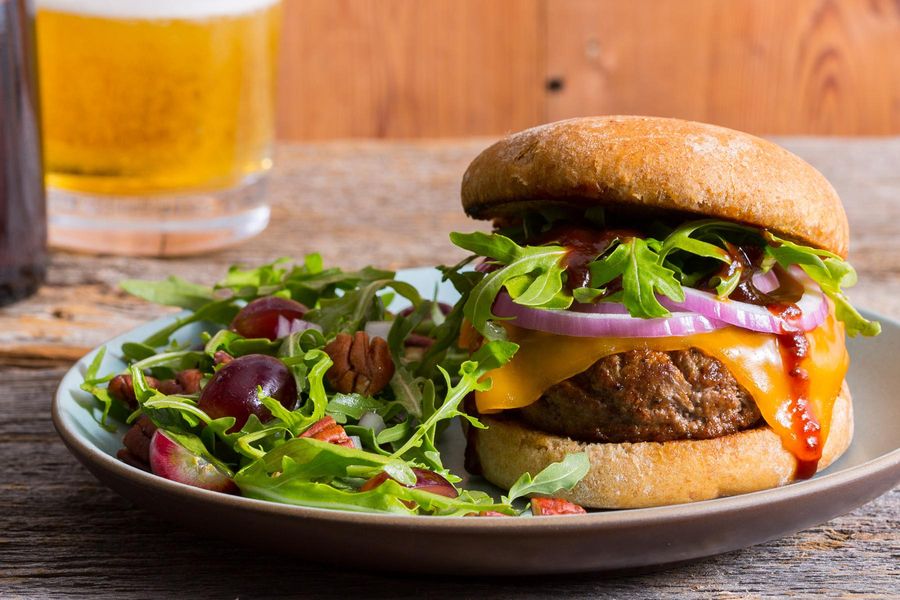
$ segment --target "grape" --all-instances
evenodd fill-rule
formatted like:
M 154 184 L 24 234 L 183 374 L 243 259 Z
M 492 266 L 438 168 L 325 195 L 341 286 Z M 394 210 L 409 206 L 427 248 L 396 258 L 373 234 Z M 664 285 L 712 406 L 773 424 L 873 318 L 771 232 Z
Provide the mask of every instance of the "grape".
M 244 425 L 251 414 L 255 414 L 263 423 L 273 417 L 259 399 L 256 386 L 261 386 L 263 394 L 276 399 L 287 409 L 293 409 L 297 399 L 297 389 L 293 376 L 283 362 L 274 357 L 258 354 L 250 354 L 235 359 L 219 369 L 202 390 L 198 404 L 201 409 L 214 419 L 226 416 L 236 417 L 236 423 L 229 431 L 237 431 Z
M 214 465 L 175 442 L 162 430 L 156 430 L 150 442 L 149 455 L 149 462 L 153 473 L 161 477 L 200 488 L 227 493 L 236 493 L 238 490 L 232 479 L 219 470 Z
M 231 329 L 241 335 L 248 338 L 267 338 L 273 341 L 279 337 L 279 317 L 283 317 L 289 323 L 295 319 L 302 319 L 308 310 L 303 304 L 290 299 L 274 296 L 259 298 L 251 302 L 240 310 L 231 323 Z

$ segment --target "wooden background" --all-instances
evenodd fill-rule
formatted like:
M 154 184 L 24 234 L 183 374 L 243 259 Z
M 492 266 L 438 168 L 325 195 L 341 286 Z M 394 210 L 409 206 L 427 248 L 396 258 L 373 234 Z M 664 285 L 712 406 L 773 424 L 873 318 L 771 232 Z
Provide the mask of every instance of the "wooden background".
M 761 134 L 816 134 L 875 135 L 900 133 L 900 2 L 887 0 L 383 0 L 286 0 L 278 120 L 282 139 L 300 140 L 354 137 L 403 138 L 497 134 L 571 116 L 612 113 L 655 114 L 708 121 Z

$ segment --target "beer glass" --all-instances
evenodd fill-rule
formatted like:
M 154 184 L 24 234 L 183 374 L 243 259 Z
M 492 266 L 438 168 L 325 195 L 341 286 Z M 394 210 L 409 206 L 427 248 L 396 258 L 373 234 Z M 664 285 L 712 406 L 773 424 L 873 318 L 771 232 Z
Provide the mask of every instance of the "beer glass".
M 51 245 L 80 250 L 135 255 L 183 255 L 224 246 L 261 232 L 269 221 L 269 209 L 264 200 L 264 176 L 272 163 L 275 73 L 280 22 L 279 0 L 36 0 L 39 71 L 43 113 L 42 119 Z

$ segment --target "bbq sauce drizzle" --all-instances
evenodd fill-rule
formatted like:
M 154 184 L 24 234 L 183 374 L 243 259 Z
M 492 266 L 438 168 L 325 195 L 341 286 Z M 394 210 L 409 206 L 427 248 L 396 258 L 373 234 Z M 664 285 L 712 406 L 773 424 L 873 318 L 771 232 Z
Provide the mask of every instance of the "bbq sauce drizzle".
M 605 253 L 616 240 L 625 241 L 634 237 L 645 237 L 640 233 L 634 230 L 624 229 L 593 229 L 571 225 L 561 225 L 551 229 L 534 240 L 530 240 L 528 244 L 540 244 L 553 243 L 565 247 L 567 252 L 561 261 L 566 273 L 566 286 L 570 291 L 580 287 L 589 287 L 591 276 L 589 268 L 589 264 Z
M 779 287 L 767 293 L 756 288 L 751 277 L 757 262 L 753 249 L 727 244 L 729 254 L 732 258 L 732 266 L 739 262 L 743 270 L 740 282 L 730 298 L 739 301 L 764 306 L 781 321 L 781 333 L 776 336 L 787 375 L 791 383 L 791 393 L 779 412 L 779 417 L 788 420 L 798 443 L 789 448 L 797 460 L 795 479 L 808 479 L 816 473 L 822 454 L 821 426 L 813 412 L 809 397 L 810 387 L 809 374 L 804 365 L 809 355 L 809 341 L 806 335 L 795 325 L 802 316 L 802 311 L 796 303 L 803 294 L 803 287 L 779 266 L 773 268 L 779 282 Z
M 765 307 L 782 321 L 782 332 L 776 336 L 781 352 L 782 360 L 791 383 L 791 394 L 782 405 L 779 416 L 788 420 L 798 442 L 789 449 L 796 459 L 795 479 L 807 479 L 815 475 L 822 452 L 821 426 L 813 412 L 809 396 L 810 385 L 809 374 L 804 365 L 809 353 L 809 341 L 806 335 L 794 325 L 803 314 L 797 303 L 804 291 L 802 286 L 779 266 L 773 268 L 779 282 L 778 288 L 769 292 L 762 292 L 753 284 L 752 277 L 761 264 L 764 254 L 762 247 L 751 245 L 737 245 L 726 242 L 725 247 L 732 261 L 715 274 L 721 279 L 731 277 L 739 268 L 741 273 L 738 285 L 728 298 Z M 567 276 L 567 286 L 570 290 L 590 285 L 590 263 L 606 252 L 614 241 L 644 236 L 637 231 L 626 229 L 611 229 L 599 230 L 563 224 L 554 228 L 529 243 L 556 243 L 568 249 L 563 261 Z M 711 287 L 709 278 L 702 287 Z

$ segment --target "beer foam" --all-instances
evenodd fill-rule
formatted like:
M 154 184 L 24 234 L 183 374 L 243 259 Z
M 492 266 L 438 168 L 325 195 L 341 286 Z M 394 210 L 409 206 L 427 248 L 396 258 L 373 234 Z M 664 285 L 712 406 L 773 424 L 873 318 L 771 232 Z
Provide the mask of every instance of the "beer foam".
M 207 18 L 238 15 L 264 9 L 276 4 L 279 0 L 34 0 L 38 9 L 82 15 L 118 19 L 150 19 L 165 20 L 172 19 L 201 20 Z

